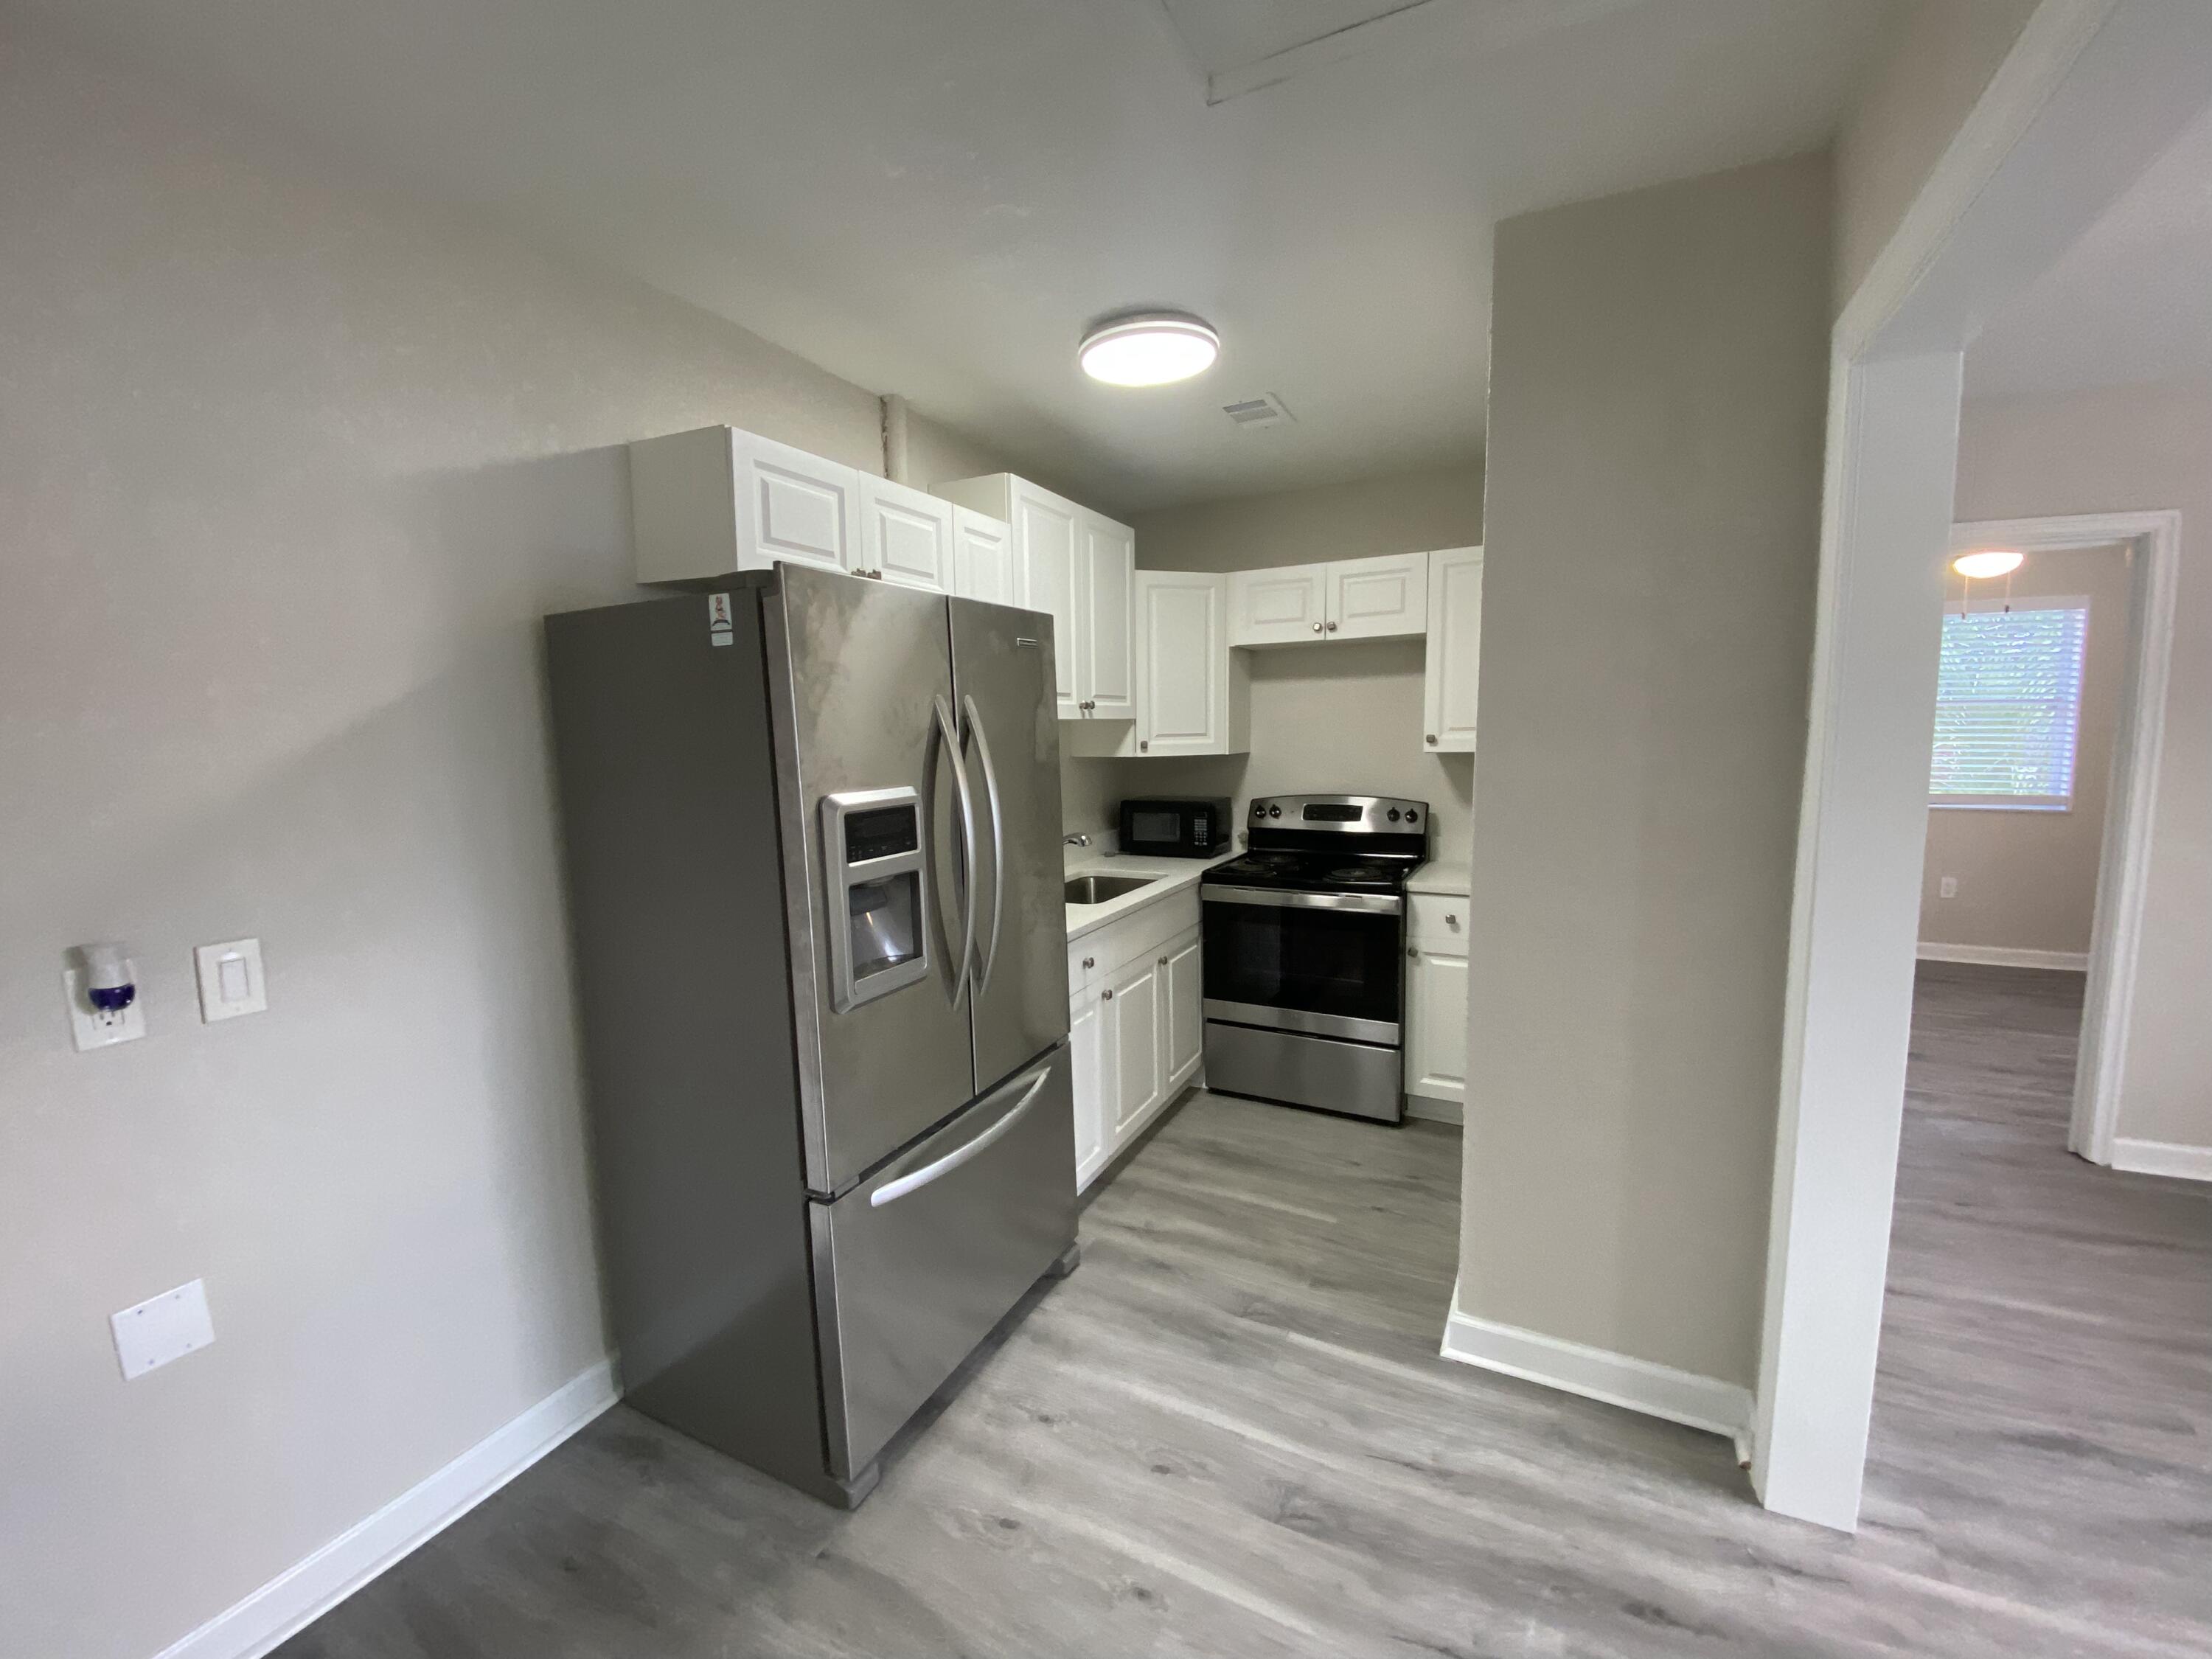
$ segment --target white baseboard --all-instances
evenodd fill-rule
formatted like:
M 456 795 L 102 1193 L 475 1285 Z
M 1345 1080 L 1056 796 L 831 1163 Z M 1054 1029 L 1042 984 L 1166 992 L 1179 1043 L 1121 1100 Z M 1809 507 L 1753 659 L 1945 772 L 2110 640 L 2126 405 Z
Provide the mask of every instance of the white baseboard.
M 1409 1094 L 1406 1098 L 1405 1110 L 1407 1118 L 1458 1126 L 1463 1124 L 1464 1110 L 1462 1103 Z
M 2128 1138 L 2116 1138 L 2112 1143 L 2112 1167 L 2118 1170 L 2201 1181 L 2212 1181 L 2212 1147 Z
M 482 1502 L 613 1405 L 617 1396 L 611 1361 L 603 1359 L 449 1463 L 162 1651 L 157 1659 L 258 1659 Z
M 2087 972 L 2089 963 L 2088 953 L 1922 941 L 1916 949 L 1919 960 L 1968 964 Z
M 1753 1413 L 1752 1393 L 1739 1385 L 1473 1316 L 1461 1310 L 1456 1285 L 1441 1351 L 1444 1357 L 1727 1437 L 1746 1448 Z

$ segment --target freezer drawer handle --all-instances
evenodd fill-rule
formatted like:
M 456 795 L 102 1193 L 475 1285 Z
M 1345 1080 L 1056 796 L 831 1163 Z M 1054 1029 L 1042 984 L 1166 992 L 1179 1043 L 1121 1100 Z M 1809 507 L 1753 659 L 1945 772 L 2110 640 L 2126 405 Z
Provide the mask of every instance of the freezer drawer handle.
M 988 809 L 993 845 L 993 898 L 989 935 L 975 989 L 979 996 L 988 986 L 995 963 L 1004 902 L 1006 842 L 1001 796 L 985 728 L 972 694 L 963 698 L 964 710 L 976 744 Z
M 1039 1070 L 1014 1108 L 993 1126 L 954 1151 L 921 1168 L 884 1184 L 869 1195 L 871 1207 L 884 1206 L 933 1182 L 974 1158 L 1010 1132 L 1031 1108 L 1050 1074 L 1050 1066 Z
M 975 884 L 973 863 L 975 843 L 975 813 L 957 728 L 947 701 L 941 695 L 934 699 L 935 719 L 945 744 L 946 756 L 957 789 L 962 830 L 958 881 L 963 911 L 963 935 L 957 959 L 957 968 L 950 994 L 952 1005 L 957 1007 L 971 984 L 971 963 L 975 940 L 977 896 Z

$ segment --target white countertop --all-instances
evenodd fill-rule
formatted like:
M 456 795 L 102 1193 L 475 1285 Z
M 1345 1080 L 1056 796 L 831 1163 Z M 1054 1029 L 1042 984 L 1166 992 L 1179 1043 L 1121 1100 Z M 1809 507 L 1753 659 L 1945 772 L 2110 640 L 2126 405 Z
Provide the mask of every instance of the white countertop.
M 1470 893 L 1470 875 L 1468 865 L 1465 860 L 1431 860 L 1419 867 L 1407 880 L 1407 891 L 1414 893 L 1468 896 Z
M 1206 869 L 1238 855 L 1234 850 L 1208 860 L 1150 858 L 1099 854 L 1089 849 L 1069 848 L 1064 872 L 1067 879 L 1091 874 L 1154 878 L 1146 886 L 1099 904 L 1066 904 L 1067 935 L 1070 940 L 1091 933 L 1170 895 L 1194 886 Z

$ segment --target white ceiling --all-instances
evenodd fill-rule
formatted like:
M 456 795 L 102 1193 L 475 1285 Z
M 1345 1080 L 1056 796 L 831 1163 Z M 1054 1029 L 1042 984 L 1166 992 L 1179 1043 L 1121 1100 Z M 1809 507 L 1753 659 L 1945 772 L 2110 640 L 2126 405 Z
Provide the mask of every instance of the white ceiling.
M 1341 32 L 1391 8 L 1379 0 L 26 0 L 64 27 L 262 114 L 283 128 L 726 316 L 873 390 L 904 392 L 916 406 L 1123 510 L 1380 472 L 1469 456 L 1480 449 L 1487 358 L 1489 226 L 1512 213 L 1799 150 L 1823 141 L 1894 12 L 1891 0 L 1431 0 Z M 1181 387 L 1139 392 L 1091 386 L 1074 368 L 1073 345 L 1087 319 L 1143 302 L 1194 308 L 1220 326 L 1225 348 L 1213 372 Z M 1218 406 L 1267 392 L 1281 395 L 1296 424 L 1239 431 Z
M 2208 112 L 2055 265 L 1990 321 L 1966 355 L 1966 391 L 1970 398 L 2063 392 L 2212 374 L 2212 112 Z

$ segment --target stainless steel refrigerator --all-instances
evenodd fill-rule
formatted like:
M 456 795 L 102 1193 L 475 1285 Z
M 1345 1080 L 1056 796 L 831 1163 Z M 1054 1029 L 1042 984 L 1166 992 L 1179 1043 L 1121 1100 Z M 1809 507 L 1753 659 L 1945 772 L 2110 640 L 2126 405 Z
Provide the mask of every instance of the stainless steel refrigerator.
M 704 592 L 548 617 L 546 628 L 605 1284 L 627 1401 L 647 1414 L 829 1501 L 856 1504 L 872 1486 L 884 1447 L 1042 1277 L 1073 1268 L 1076 1219 L 1053 641 L 1048 616 L 787 566 Z

